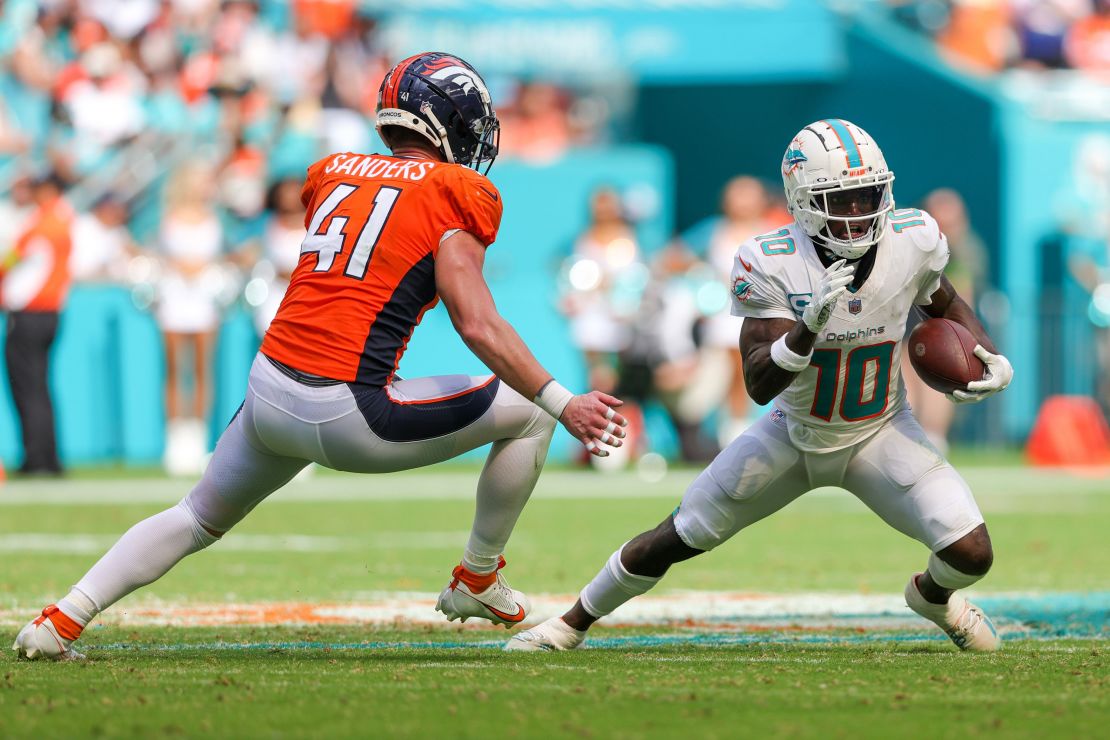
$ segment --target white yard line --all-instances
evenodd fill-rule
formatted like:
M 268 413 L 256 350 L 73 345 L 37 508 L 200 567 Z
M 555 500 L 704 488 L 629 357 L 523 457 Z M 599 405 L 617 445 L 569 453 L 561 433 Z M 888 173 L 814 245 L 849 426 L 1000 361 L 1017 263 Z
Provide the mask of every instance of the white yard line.
M 340 552 L 370 549 L 422 550 L 447 547 L 464 547 L 469 534 L 466 530 L 435 532 L 412 532 L 394 531 L 376 532 L 363 537 L 312 536 L 300 534 L 275 534 L 271 535 L 236 533 L 223 539 L 218 546 L 221 551 L 273 552 Z M 0 535 L 0 553 L 14 553 L 103 554 L 119 539 L 118 535 L 79 533 L 14 533 Z
M 368 476 L 322 474 L 291 483 L 271 496 L 273 502 L 412 501 L 473 500 L 477 470 L 461 469 L 454 471 Z M 154 478 L 113 480 L 9 481 L 0 488 L 0 506 L 36 506 L 107 505 L 170 503 L 180 500 L 193 486 L 192 480 Z M 1108 479 L 1105 471 L 1076 474 L 1067 471 L 1014 467 L 975 467 L 961 470 L 980 499 L 999 502 L 1006 507 L 1023 505 L 1013 503 L 1017 497 L 1085 498 L 1094 495 L 1110 495 L 1110 485 L 1097 484 Z M 600 474 L 588 471 L 555 470 L 543 473 L 533 499 L 564 500 L 664 499 L 677 502 L 698 471 L 681 470 L 668 473 L 662 481 L 649 483 L 638 478 L 634 473 Z M 805 496 L 854 505 L 841 490 L 822 489 Z M 1062 479 L 1076 488 L 1059 491 Z

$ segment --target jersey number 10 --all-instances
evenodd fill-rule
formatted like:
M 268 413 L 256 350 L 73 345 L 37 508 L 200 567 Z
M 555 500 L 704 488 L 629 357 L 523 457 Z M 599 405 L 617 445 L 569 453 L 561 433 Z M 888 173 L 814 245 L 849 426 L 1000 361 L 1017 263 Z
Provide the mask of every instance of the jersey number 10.
M 853 348 L 847 355 L 844 387 L 841 396 L 839 414 L 844 421 L 858 421 L 879 416 L 887 406 L 895 342 L 886 342 Z M 829 422 L 836 406 L 841 372 L 841 349 L 814 349 L 811 359 L 811 365 L 817 368 L 818 374 L 811 415 Z M 869 398 L 864 399 L 864 387 L 869 368 L 874 365 L 874 381 Z
M 358 190 L 358 186 L 342 183 L 337 185 L 315 211 L 309 224 L 308 233 L 301 246 L 301 254 L 316 252 L 317 256 L 316 272 L 325 272 L 331 269 L 337 255 L 342 254 L 349 217 L 338 215 L 332 217 L 325 233 L 320 233 L 323 222 L 348 198 Z M 355 238 L 354 245 L 344 269 L 344 275 L 360 281 L 364 278 L 371 255 L 380 237 L 389 216 L 401 192 L 399 188 L 381 186 L 374 197 L 373 206 L 365 222 Z

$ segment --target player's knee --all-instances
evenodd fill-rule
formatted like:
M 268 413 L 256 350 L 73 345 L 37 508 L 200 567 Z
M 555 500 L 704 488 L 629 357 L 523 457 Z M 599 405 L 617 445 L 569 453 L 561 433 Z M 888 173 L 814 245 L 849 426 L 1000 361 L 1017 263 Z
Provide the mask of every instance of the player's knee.
M 225 532 L 214 527 L 206 522 L 198 513 L 189 495 L 178 503 L 177 508 L 184 512 L 189 520 L 188 524 L 195 545 L 194 552 L 205 548 L 219 540 Z
M 662 577 L 672 564 L 694 557 L 704 551 L 688 546 L 679 536 L 672 517 L 667 517 L 659 526 L 634 538 L 623 547 L 621 558 L 622 564 L 632 574 L 653 577 Z
M 199 484 L 178 504 L 193 520 L 193 529 L 199 542 L 210 537 L 218 540 L 239 521 L 246 513 L 237 507 L 231 506 L 212 490 L 205 486 Z
M 521 432 L 520 437 L 525 438 L 525 437 L 545 440 L 549 441 L 553 437 L 554 431 L 557 425 L 557 421 L 549 414 L 546 411 L 536 408 L 530 421 Z
M 931 555 L 928 569 L 934 582 L 944 588 L 956 590 L 967 587 L 977 582 L 989 571 L 993 561 L 993 551 L 989 536 L 984 525 L 980 526 L 954 543 Z
M 936 554 L 940 559 L 959 571 L 970 575 L 979 576 L 985 575 L 990 569 L 993 563 L 993 550 L 990 538 L 985 525 L 979 525 L 974 530 Z

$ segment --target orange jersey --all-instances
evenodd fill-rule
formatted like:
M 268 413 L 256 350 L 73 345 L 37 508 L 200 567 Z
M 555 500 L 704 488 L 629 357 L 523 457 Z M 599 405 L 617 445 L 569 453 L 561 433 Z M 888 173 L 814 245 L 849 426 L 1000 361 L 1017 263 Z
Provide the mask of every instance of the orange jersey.
M 71 246 L 70 232 L 73 220 L 73 209 L 61 198 L 51 203 L 40 207 L 29 221 L 28 227 L 16 242 L 14 250 L 14 265 L 5 272 L 0 264 L 0 275 L 4 289 L 3 308 L 36 312 L 61 312 L 67 298 L 71 280 L 69 265 Z
M 428 160 L 342 153 L 322 159 L 309 168 L 301 199 L 306 207 L 306 235 L 299 260 L 282 303 L 261 345 L 263 354 L 303 372 L 343 381 L 383 386 L 391 380 L 413 331 L 425 312 L 438 301 L 435 280 L 435 260 L 442 237 L 451 230 L 466 230 L 487 246 L 496 239 L 503 207 L 498 189 L 481 174 L 460 165 Z

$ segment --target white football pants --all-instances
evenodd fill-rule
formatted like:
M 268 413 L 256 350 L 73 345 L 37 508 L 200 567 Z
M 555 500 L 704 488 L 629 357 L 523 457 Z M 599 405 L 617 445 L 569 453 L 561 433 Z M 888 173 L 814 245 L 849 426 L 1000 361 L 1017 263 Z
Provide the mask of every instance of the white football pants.
M 908 408 L 898 413 L 873 436 L 853 446 L 830 453 L 802 452 L 791 444 L 784 419 L 775 411 L 764 417 L 720 453 L 687 489 L 674 519 L 677 533 L 689 547 L 709 551 L 746 527 L 774 513 L 803 494 L 820 486 L 840 486 L 851 492 L 892 527 L 926 545 L 933 553 L 945 548 L 983 523 L 983 518 L 966 482 L 930 443 Z
M 477 484 L 476 513 L 462 563 L 476 572 L 492 572 L 542 469 L 556 420 L 494 377 L 444 376 L 398 381 L 382 389 L 349 384 L 311 385 L 298 381 L 260 354 L 253 363 L 244 404 L 226 429 L 201 480 L 180 504 L 134 525 L 81 580 L 60 607 L 82 623 L 132 591 L 159 578 L 184 557 L 211 544 L 311 461 L 338 470 L 379 473 L 415 468 L 445 460 L 489 443 L 493 445 Z

